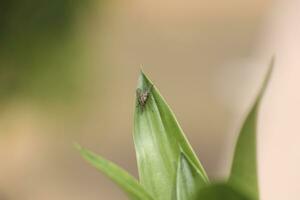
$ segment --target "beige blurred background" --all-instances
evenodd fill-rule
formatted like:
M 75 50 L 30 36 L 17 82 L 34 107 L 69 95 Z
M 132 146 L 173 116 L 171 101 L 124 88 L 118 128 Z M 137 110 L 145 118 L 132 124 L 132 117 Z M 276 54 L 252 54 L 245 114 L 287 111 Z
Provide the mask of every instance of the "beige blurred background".
M 235 140 L 242 121 L 262 80 L 271 56 L 276 52 L 277 62 L 273 78 L 262 107 L 259 124 L 259 168 L 262 200 L 288 199 L 293 200 L 300 199 L 299 171 L 300 157 L 299 151 L 300 141 L 298 122 L 300 112 L 298 88 L 299 83 L 298 76 L 300 72 L 298 56 L 299 45 L 299 1 L 278 1 L 256 0 L 240 1 L 236 0 L 224 1 L 131 0 L 127 1 L 91 1 L 86 5 L 79 5 L 74 10 L 74 16 L 70 19 L 72 26 L 63 36 L 57 36 L 57 31 L 48 35 L 39 31 L 32 39 L 23 34 L 14 36 L 23 43 L 12 46 L 9 41 L 19 41 L 12 37 L 2 37 L 6 46 L 0 48 L 1 82 L 3 91 L 1 87 L 0 124 L 0 200 L 67 200 L 98 199 L 117 200 L 128 199 L 114 184 L 83 161 L 73 147 L 75 141 L 119 164 L 136 176 L 137 172 L 132 137 L 132 130 L 135 86 L 140 67 L 151 77 L 172 108 L 210 176 L 215 180 L 221 180 L 228 175 Z M 65 26 L 64 21 L 53 18 L 54 26 L 59 23 L 58 30 Z M 67 7 L 61 18 L 69 16 L 71 8 Z M 49 21 L 40 21 L 45 27 L 36 30 L 45 30 Z M 43 19 L 40 13 L 32 19 Z M 40 6 L 35 6 L 32 11 L 37 12 Z M 54 7 L 52 16 L 56 16 L 56 7 Z M 26 18 L 22 23 L 28 29 Z M 14 13 L 21 12 L 19 7 Z

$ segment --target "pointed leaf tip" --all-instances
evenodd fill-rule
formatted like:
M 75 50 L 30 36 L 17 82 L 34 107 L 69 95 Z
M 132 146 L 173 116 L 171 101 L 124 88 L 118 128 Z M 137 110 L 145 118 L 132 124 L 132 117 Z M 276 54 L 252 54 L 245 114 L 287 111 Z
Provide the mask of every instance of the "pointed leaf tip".
M 140 66 L 140 74 L 145 72 L 142 72 L 145 70 L 143 69 L 144 67 L 142 63 Z
M 275 61 L 275 56 L 273 55 L 270 62 L 264 79 L 258 95 L 257 98 L 258 103 L 261 99 L 262 99 L 265 92 L 265 90 L 266 90 L 271 78 L 271 76 L 273 73 Z
M 149 78 L 146 75 L 143 71 L 142 68 L 139 75 L 138 83 L 137 88 L 138 89 L 144 90 L 148 89 L 151 85 L 153 85 Z
M 136 151 L 141 184 L 152 194 L 159 200 L 171 200 L 173 196 L 174 186 L 176 183 L 177 163 L 179 162 L 180 152 L 183 151 L 186 155 L 202 174 L 208 182 L 206 174 L 200 162 L 195 154 L 186 138 L 173 113 L 157 89 L 144 73 L 141 73 L 139 79 L 137 94 L 137 104 L 134 116 L 134 140 Z
M 80 151 L 81 149 L 82 151 L 82 147 L 76 142 L 73 142 L 73 144 L 74 148 Z
M 228 183 L 237 188 L 244 193 L 249 197 L 254 200 L 259 200 L 259 191 L 257 173 L 257 166 L 256 143 L 257 115 L 260 102 L 264 94 L 270 79 L 272 73 L 275 60 L 275 56 L 271 60 L 268 71 L 253 105 L 244 122 L 239 134 L 235 149 L 234 156 L 232 164 L 230 177 Z

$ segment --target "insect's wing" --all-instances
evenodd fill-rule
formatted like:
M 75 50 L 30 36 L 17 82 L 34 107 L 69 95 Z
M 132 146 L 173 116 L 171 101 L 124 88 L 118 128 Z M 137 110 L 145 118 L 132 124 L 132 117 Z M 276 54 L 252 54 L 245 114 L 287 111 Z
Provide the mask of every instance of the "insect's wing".
M 137 101 L 137 105 L 141 104 L 141 97 L 143 94 L 143 93 L 142 89 L 138 88 L 136 91 L 136 93 L 137 99 L 136 97 Z

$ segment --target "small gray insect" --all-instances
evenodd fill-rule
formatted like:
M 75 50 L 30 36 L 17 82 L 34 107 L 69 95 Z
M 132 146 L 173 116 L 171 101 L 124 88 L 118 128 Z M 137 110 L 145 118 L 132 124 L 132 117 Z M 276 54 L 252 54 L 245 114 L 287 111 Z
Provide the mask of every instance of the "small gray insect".
M 145 109 L 145 106 L 147 102 L 151 91 L 153 87 L 153 85 L 150 86 L 150 87 L 145 90 L 143 90 L 139 88 L 136 91 L 138 105 L 141 107 L 142 111 Z

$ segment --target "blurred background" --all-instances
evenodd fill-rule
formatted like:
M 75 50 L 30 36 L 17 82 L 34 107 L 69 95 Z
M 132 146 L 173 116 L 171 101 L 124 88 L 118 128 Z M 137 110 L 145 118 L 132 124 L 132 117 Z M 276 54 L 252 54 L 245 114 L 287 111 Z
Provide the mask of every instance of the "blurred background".
M 262 106 L 259 124 L 258 148 L 261 195 L 263 200 L 299 199 L 300 139 L 299 135 L 300 95 L 298 91 L 299 59 L 300 45 L 299 1 L 246 0 L 213 1 L 143 0 L 117 1 L 41 0 L 1 0 L 0 5 L 0 200 L 94 200 L 98 199 L 117 200 L 128 199 L 114 184 L 83 161 L 72 145 L 75 141 L 117 163 L 137 177 L 137 171 L 132 136 L 135 85 L 141 65 L 158 87 L 172 108 L 208 173 L 215 180 L 223 180 L 228 174 L 235 141 L 241 124 L 263 78 L 272 54 L 277 54 L 277 63 L 271 83 Z

